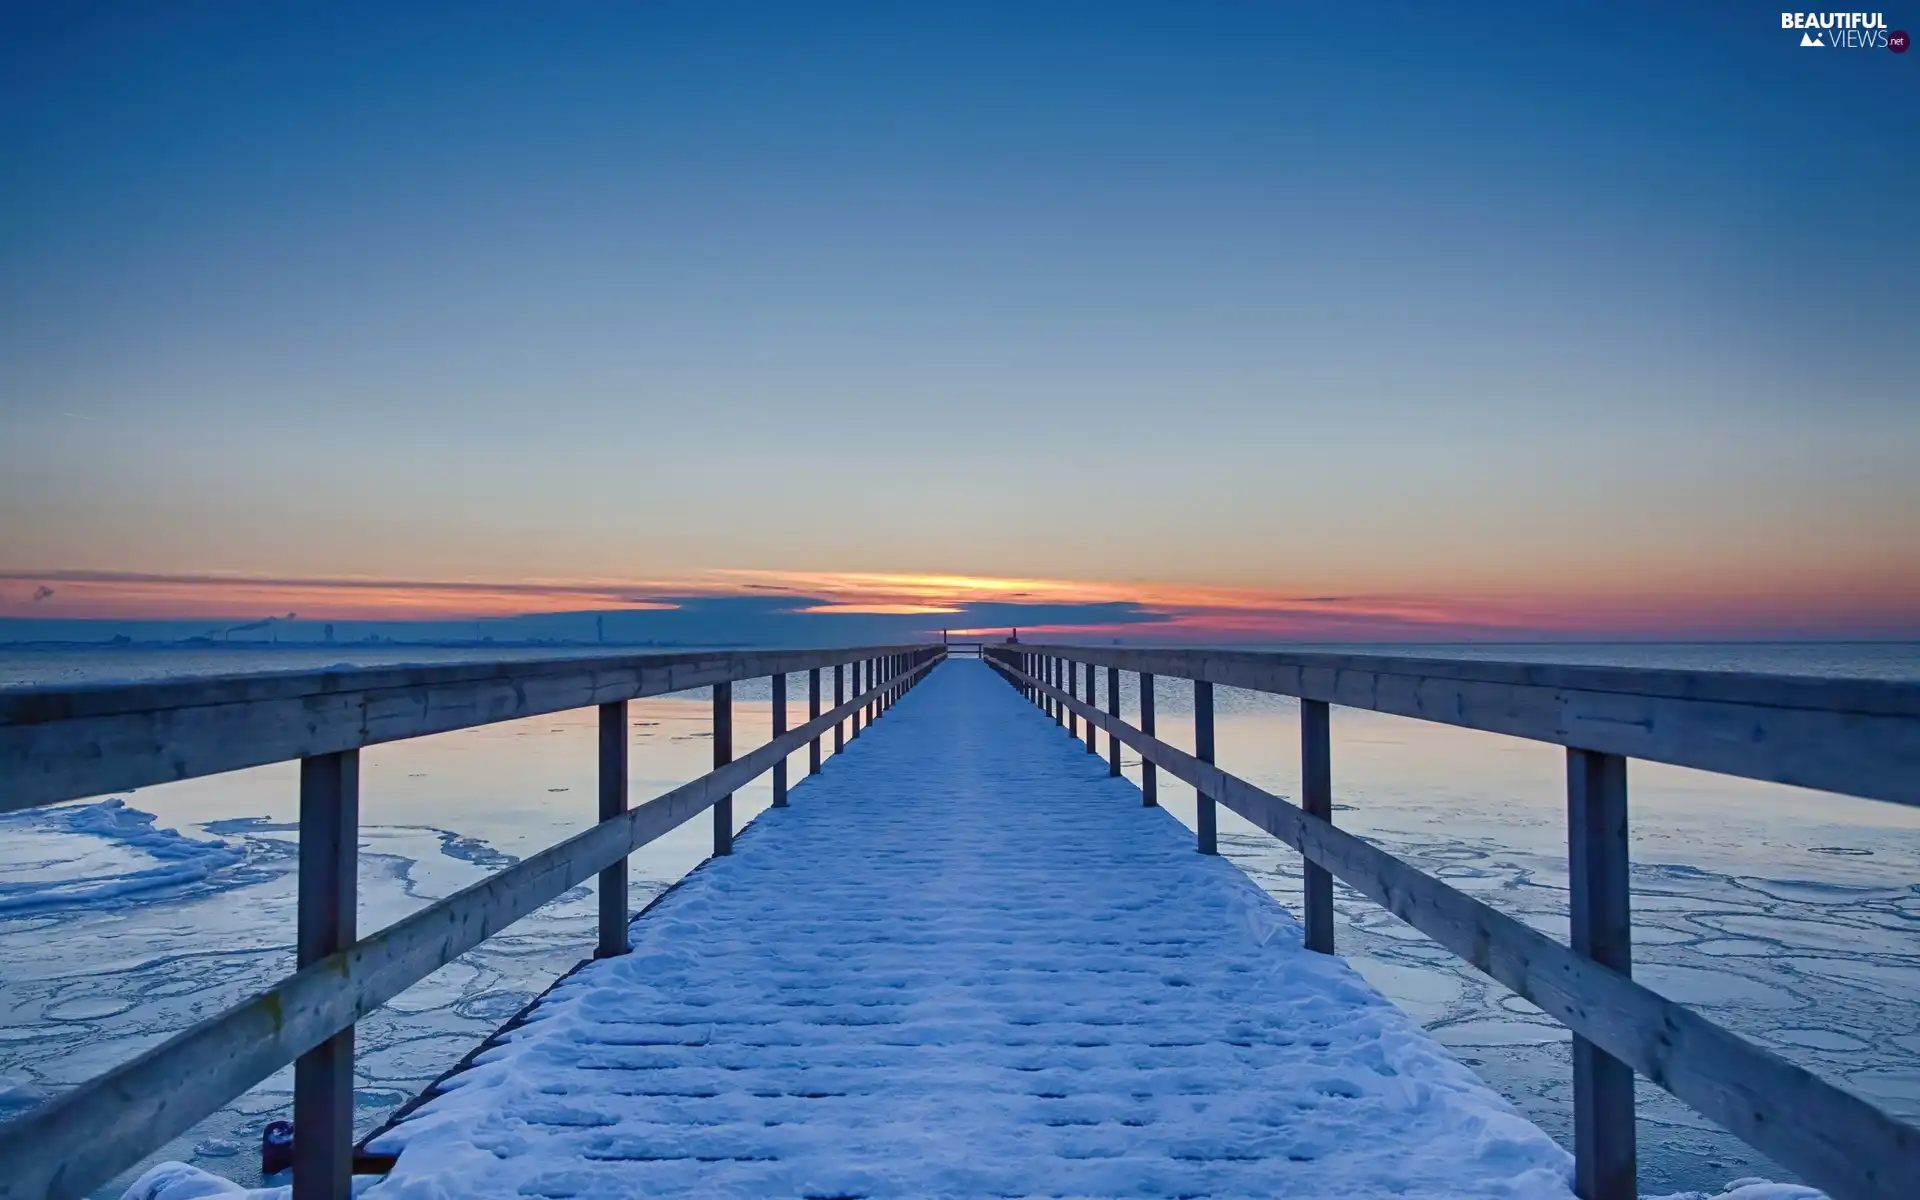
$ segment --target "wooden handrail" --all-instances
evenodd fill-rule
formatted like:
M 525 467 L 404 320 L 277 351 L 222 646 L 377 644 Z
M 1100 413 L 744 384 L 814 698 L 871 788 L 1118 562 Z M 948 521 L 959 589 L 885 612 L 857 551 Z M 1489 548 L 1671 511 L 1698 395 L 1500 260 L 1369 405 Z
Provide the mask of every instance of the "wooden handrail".
M 1021 653 L 1192 680 L 1409 717 L 1582 749 L 1911 805 L 1920 805 L 1920 684 L 1755 674 L 1550 665 L 1308 653 L 1024 645 L 988 648 L 990 657 Z
M 892 645 L 826 650 L 675 653 L 423 666 L 354 668 L 202 678 L 147 683 L 0 690 L 0 813 L 80 798 L 532 716 L 761 677 L 859 662 L 927 647 Z
M 1489 729 L 1459 709 L 1449 718 L 1404 710 L 1406 691 L 1356 688 L 1351 666 L 1306 666 L 1297 655 L 1265 672 L 1246 654 L 1025 646 L 991 648 L 987 660 L 1035 704 L 1075 715 L 1289 845 L 1311 866 L 1337 877 L 1560 1021 L 1575 1033 L 1576 1191 L 1586 1200 L 1630 1200 L 1635 1194 L 1631 1073 L 1620 1084 L 1612 1069 L 1636 1071 L 1840 1200 L 1907 1200 L 1920 1194 L 1920 1130 L 1631 980 L 1626 952 L 1625 761 L 1614 755 L 1575 746 L 1569 753 L 1573 811 L 1618 822 L 1604 833 L 1575 821 L 1569 832 L 1573 871 L 1575 948 L 1564 945 L 1333 825 L 1326 759 L 1306 764 L 1312 813 L 1222 770 L 1200 754 L 1188 754 L 1108 712 L 1053 684 L 1062 663 L 1103 663 L 1182 678 L 1187 668 L 1206 670 L 1212 681 L 1302 697 L 1303 748 L 1316 754 L 1314 731 L 1324 738 L 1326 697 L 1342 695 L 1374 702 L 1356 706 Z M 1920 691 L 1906 685 L 1797 689 L 1768 676 L 1743 689 L 1743 677 L 1658 672 L 1681 695 L 1662 695 L 1662 715 L 1685 729 L 1707 717 L 1687 706 L 1745 704 L 1754 711 L 1746 728 L 1765 732 L 1774 713 L 1804 711 L 1778 701 L 1824 695 L 1864 700 L 1885 722 L 1866 743 L 1889 758 L 1847 778 L 1871 779 L 1920 753 L 1920 723 L 1900 712 Z M 1309 949 L 1332 951 L 1331 893 L 1308 883 L 1305 927 Z M 1479 692 L 1477 705 L 1538 696 L 1553 685 L 1519 667 L 1503 682 L 1477 670 L 1479 687 L 1517 689 L 1504 697 Z M 1637 672 L 1574 671 L 1559 696 L 1628 683 Z M 1537 705 L 1506 709 L 1500 723 L 1546 729 L 1546 712 Z M 1379 681 L 1385 660 L 1371 660 L 1364 673 Z M 1410 660 L 1394 660 L 1405 678 Z
M 411 985 L 519 919 L 690 819 L 881 699 L 889 689 L 909 686 L 945 658 L 939 645 L 695 659 L 669 668 L 703 672 L 795 664 L 792 670 L 880 659 L 894 672 L 873 686 L 724 766 L 540 852 L 371 935 L 317 958 L 286 980 L 0 1127 L 0 1200 L 63 1200 L 84 1195 L 291 1061 L 306 1069 L 359 1020 Z M 350 1184 L 351 1121 L 341 1127 L 296 1129 L 295 1195 L 343 1200 Z M 350 1035 L 344 1072 L 329 1058 L 325 1074 L 301 1069 L 296 1077 L 296 1106 L 324 1110 L 352 1097 Z M 302 931 L 317 908 L 352 901 L 336 887 L 310 889 L 302 878 Z M 658 686 L 654 663 L 619 668 L 632 674 L 615 687 L 658 687 L 654 694 L 688 685 Z M 302 761 L 340 768 L 354 753 L 346 750 Z M 329 775 L 335 793 L 351 788 L 351 771 Z M 575 659 L 570 688 L 592 673 Z M 279 704 L 286 696 L 269 694 L 238 703 Z M 347 855 L 337 852 L 326 875 L 339 876 Z M 39 722 L 56 730 L 62 720 L 97 721 L 89 714 Z M 615 761 L 624 775 L 624 756 L 602 755 L 603 772 Z M 607 904 L 602 903 L 601 948 L 607 949 Z M 422 687 L 465 686 L 442 679 L 408 685 Z M 595 697 L 603 716 L 620 702 Z

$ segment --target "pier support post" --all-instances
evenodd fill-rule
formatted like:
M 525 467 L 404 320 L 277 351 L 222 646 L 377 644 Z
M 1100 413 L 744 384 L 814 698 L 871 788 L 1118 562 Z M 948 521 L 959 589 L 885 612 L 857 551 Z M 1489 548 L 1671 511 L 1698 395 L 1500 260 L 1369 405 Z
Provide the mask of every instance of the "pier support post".
M 352 945 L 356 940 L 358 792 L 358 750 L 349 750 L 301 759 L 300 776 L 296 965 L 303 969 Z M 299 1057 L 295 1062 L 294 1109 L 293 1194 L 300 1200 L 347 1200 L 351 1191 L 354 1097 L 354 1029 L 350 1026 Z
M 1302 699 L 1300 705 L 1302 784 L 1302 807 L 1305 813 L 1332 823 L 1332 808 L 1330 765 L 1330 710 L 1327 702 Z M 1308 950 L 1329 954 L 1334 954 L 1334 931 L 1332 897 L 1332 878 L 1330 872 L 1310 860 L 1305 860 L 1303 874 L 1304 908 L 1304 944 Z
M 712 697 L 713 767 L 727 766 L 732 760 L 732 721 L 731 682 L 712 685 Z M 733 828 L 733 794 L 727 794 L 716 801 L 713 807 L 713 855 L 717 857 L 730 855 L 732 850 Z
M 627 812 L 629 766 L 628 705 L 627 701 L 615 701 L 599 705 L 599 743 L 598 815 L 601 823 Z M 595 958 L 612 957 L 628 953 L 628 860 L 624 857 L 598 874 L 598 940 Z
M 1212 682 L 1196 680 L 1194 684 L 1195 755 L 1201 761 L 1211 764 L 1215 762 L 1213 688 Z M 1217 816 L 1215 800 L 1203 791 L 1196 789 L 1197 850 L 1204 854 L 1217 854 Z
M 809 722 L 817 719 L 821 714 L 821 704 L 822 696 L 820 667 L 808 670 L 808 688 Z M 820 772 L 822 747 L 820 735 L 816 734 L 809 743 L 808 775 L 816 775 Z
M 1120 703 L 1119 668 L 1109 666 L 1107 673 L 1108 702 L 1106 712 L 1117 724 L 1120 714 Z M 1121 743 L 1110 729 L 1108 739 L 1109 777 L 1117 777 L 1121 776 Z
M 787 729 L 787 677 L 785 673 L 776 673 L 771 676 L 772 694 L 772 716 L 771 739 L 778 740 Z M 787 756 L 782 756 L 772 767 L 772 807 L 788 807 L 788 765 Z
M 844 664 L 835 664 L 833 671 L 833 695 L 834 707 L 836 711 L 846 702 L 844 687 Z M 833 753 L 837 755 L 843 752 L 845 743 L 844 727 L 846 723 L 846 718 L 836 719 L 833 729 Z
M 1079 699 L 1079 684 L 1080 676 L 1078 664 L 1063 658 L 1062 665 L 1066 680 L 1065 692 L 1073 699 Z M 1070 737 L 1077 741 L 1081 738 L 1078 712 L 1069 707 L 1067 718 L 1067 726 Z
M 1086 691 L 1085 702 L 1091 708 L 1098 708 L 1096 677 L 1096 669 L 1092 663 L 1083 665 Z M 1096 744 L 1097 730 L 1095 724 L 1090 719 L 1085 722 L 1085 733 L 1086 753 L 1097 754 Z
M 1618 755 L 1568 749 L 1571 949 L 1624 975 L 1631 975 L 1631 934 L 1626 760 Z M 1573 1038 L 1575 1153 L 1575 1193 L 1584 1200 L 1633 1200 L 1637 1193 L 1634 1081 L 1632 1069 L 1576 1034 Z
M 1139 679 L 1140 701 L 1140 727 L 1142 732 L 1150 737 L 1156 736 L 1155 690 L 1155 675 L 1142 672 Z M 1157 765 L 1143 755 L 1141 785 L 1144 806 L 1153 807 L 1158 806 L 1157 789 Z

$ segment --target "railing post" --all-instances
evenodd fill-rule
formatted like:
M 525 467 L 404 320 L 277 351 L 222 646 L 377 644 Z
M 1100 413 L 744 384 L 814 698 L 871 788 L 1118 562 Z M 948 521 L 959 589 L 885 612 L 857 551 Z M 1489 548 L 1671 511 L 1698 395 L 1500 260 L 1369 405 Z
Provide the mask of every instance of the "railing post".
M 301 759 L 300 776 L 296 965 L 302 969 L 352 945 L 356 940 L 358 787 L 358 750 L 349 750 Z M 347 1200 L 351 1192 L 354 1100 L 354 1029 L 350 1026 L 299 1057 L 295 1063 L 294 1108 L 293 1194 L 300 1200 Z
M 772 690 L 772 739 L 777 740 L 787 729 L 787 677 L 785 673 L 776 673 L 771 676 Z M 783 755 L 772 767 L 772 807 L 788 807 L 788 757 Z
M 844 687 L 844 664 L 835 664 L 833 670 L 833 693 L 834 707 L 836 711 L 846 702 Z M 843 752 L 845 743 L 844 727 L 846 718 L 838 718 L 833 726 L 833 751 L 836 756 Z
M 1631 933 L 1626 759 L 1617 755 L 1568 749 L 1571 949 L 1623 975 L 1631 975 Z M 1575 1152 L 1575 1193 L 1584 1200 L 1633 1200 L 1637 1193 L 1634 1082 L 1632 1069 L 1576 1034 L 1573 1038 Z
M 712 685 L 713 765 L 716 769 L 732 762 L 732 719 L 731 682 Z M 713 855 L 717 857 L 730 855 L 732 850 L 733 829 L 732 796 L 730 792 L 716 801 L 713 807 Z
M 1096 670 L 1092 663 L 1085 663 L 1084 668 L 1086 694 L 1085 699 L 1088 707 L 1098 709 L 1097 697 Z M 1091 754 L 1097 753 L 1096 747 L 1097 729 L 1093 721 L 1089 718 L 1085 723 L 1085 733 L 1086 753 Z
M 1110 666 L 1107 671 L 1108 702 L 1106 712 L 1117 725 L 1120 712 L 1119 668 Z M 1115 734 L 1109 729 L 1108 741 L 1109 777 L 1117 777 L 1121 776 L 1121 743 Z
M 1150 673 L 1141 672 L 1140 677 L 1140 729 L 1150 738 L 1156 735 L 1155 690 L 1155 677 Z M 1141 785 L 1144 806 L 1152 807 L 1157 806 L 1157 765 L 1143 754 Z
M 1305 813 L 1331 823 L 1333 818 L 1330 771 L 1330 710 L 1327 702 L 1302 699 L 1300 705 L 1302 784 L 1302 807 Z M 1304 944 L 1308 950 L 1329 954 L 1334 953 L 1334 928 L 1332 898 L 1332 878 L 1330 872 L 1310 860 L 1305 860 L 1303 872 L 1304 910 Z
M 1073 699 L 1079 699 L 1079 673 L 1078 664 L 1062 658 L 1062 665 L 1066 680 L 1065 692 Z M 1077 741 L 1080 737 L 1079 716 L 1075 710 L 1068 708 L 1067 726 L 1070 737 Z
M 628 705 L 626 701 L 614 701 L 599 705 L 599 782 L 598 812 L 601 823 L 627 812 L 628 786 Z M 614 957 L 628 952 L 628 860 L 624 857 L 600 872 L 598 879 L 598 941 L 595 958 Z
M 808 690 L 809 722 L 817 719 L 821 714 L 821 680 L 820 667 L 809 668 L 808 677 Z M 816 775 L 820 772 L 822 747 L 820 735 L 816 734 L 809 743 L 808 775 Z
M 1195 755 L 1199 760 L 1210 764 L 1215 761 L 1213 693 L 1212 682 L 1194 680 Z M 1215 801 L 1211 796 L 1196 788 L 1197 849 L 1204 854 L 1217 854 L 1217 817 Z

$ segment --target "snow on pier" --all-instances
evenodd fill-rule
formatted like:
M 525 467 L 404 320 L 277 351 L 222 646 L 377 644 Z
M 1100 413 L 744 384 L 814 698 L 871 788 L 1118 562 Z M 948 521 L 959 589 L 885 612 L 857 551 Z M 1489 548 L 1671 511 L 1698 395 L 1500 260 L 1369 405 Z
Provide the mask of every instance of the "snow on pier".
M 1570 1158 L 1337 959 L 1303 951 L 1297 923 L 1226 860 L 1197 854 L 1187 832 L 978 663 L 948 661 L 867 733 L 740 836 L 733 856 L 708 862 L 633 925 L 631 955 L 592 963 L 557 987 L 520 1027 L 370 1148 L 400 1156 L 372 1197 L 891 1196 L 1062 1196 L 1569 1197 Z

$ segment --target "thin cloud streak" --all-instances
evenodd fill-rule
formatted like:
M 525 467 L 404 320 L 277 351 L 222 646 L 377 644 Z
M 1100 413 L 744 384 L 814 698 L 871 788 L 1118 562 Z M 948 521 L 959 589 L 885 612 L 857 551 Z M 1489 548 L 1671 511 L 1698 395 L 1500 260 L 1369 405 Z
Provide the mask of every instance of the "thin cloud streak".
M 267 613 L 297 611 L 312 620 L 469 620 L 586 611 L 631 612 L 684 610 L 726 600 L 734 611 L 797 617 L 894 617 L 926 629 L 995 633 L 1017 626 L 1035 635 L 1110 638 L 1123 626 L 1135 637 L 1198 642 L 1308 640 L 1463 640 L 1523 637 L 1920 637 L 1920 587 L 1902 587 L 1897 579 L 1847 591 L 1766 589 L 1742 595 L 1324 595 L 1187 585 L 945 575 L 720 570 L 676 581 L 384 579 L 349 577 L 64 570 L 0 570 L 0 579 L 33 585 L 0 594 L 0 618 L 253 620 Z

